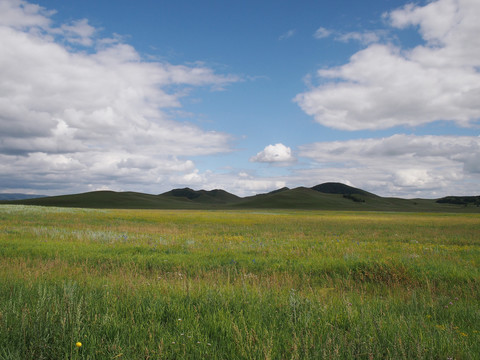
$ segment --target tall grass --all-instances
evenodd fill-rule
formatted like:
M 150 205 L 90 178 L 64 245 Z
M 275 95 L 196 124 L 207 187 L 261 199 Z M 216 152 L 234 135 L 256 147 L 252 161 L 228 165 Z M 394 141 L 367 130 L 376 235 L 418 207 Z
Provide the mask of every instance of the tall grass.
M 480 215 L 279 211 L 268 213 L 236 212 L 111 210 L 107 211 L 13 206 L 0 206 L 0 359 L 377 359 L 478 359 L 480 355 L 480 270 Z

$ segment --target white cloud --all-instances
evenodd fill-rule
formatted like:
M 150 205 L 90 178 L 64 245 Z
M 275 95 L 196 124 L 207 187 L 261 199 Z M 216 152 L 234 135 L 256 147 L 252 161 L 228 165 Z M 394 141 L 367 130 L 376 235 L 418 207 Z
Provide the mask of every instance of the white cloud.
M 75 21 L 70 25 L 64 24 L 60 27 L 61 33 L 68 41 L 72 43 L 76 43 L 85 46 L 90 46 L 94 43 L 92 38 L 96 31 L 96 29 L 88 24 L 88 20 L 85 19 Z
M 319 27 L 313 35 L 314 38 L 319 39 L 324 39 L 330 37 L 337 41 L 344 42 L 357 41 L 363 44 L 369 44 L 374 43 L 379 41 L 387 35 L 385 31 L 379 30 L 375 31 L 353 32 L 345 32 L 337 31 L 329 29 L 323 27 Z
M 194 174 L 194 163 L 183 157 L 212 154 L 230 151 L 228 134 L 203 130 L 189 123 L 173 121 L 167 114 L 166 109 L 179 108 L 186 89 L 195 86 L 207 86 L 217 90 L 239 79 L 235 76 L 219 74 L 202 64 L 184 65 L 144 61 L 133 47 L 117 40 L 113 41 L 97 38 L 97 30 L 85 19 L 55 26 L 50 18 L 53 12 L 20 0 L 1 0 L 0 5 L 0 116 L 0 154 L 2 166 L 1 184 L 11 184 L 62 190 L 74 183 L 80 188 L 88 184 L 114 188 L 116 182 L 154 187 L 175 173 Z M 90 47 L 88 52 L 71 49 L 66 42 Z
M 336 35 L 335 39 L 342 42 L 357 41 L 364 44 L 368 44 L 378 42 L 381 38 L 381 33 L 379 32 L 371 31 L 367 31 L 365 32 L 355 32 L 341 33 L 337 35 Z
M 200 173 L 198 169 L 194 169 L 194 170 L 185 174 L 180 176 L 176 175 L 172 176 L 170 179 L 171 183 L 175 184 L 179 184 L 179 186 L 197 186 L 204 187 L 202 186 L 206 183 L 207 175 L 209 173 L 203 173 L 205 174 Z
M 296 159 L 292 155 L 290 147 L 288 147 L 280 143 L 273 145 L 269 145 L 265 147 L 263 151 L 257 153 L 257 155 L 250 158 L 250 161 L 255 162 L 278 163 L 285 163 L 294 161 Z
M 348 63 L 343 66 L 319 70 L 317 74 L 322 79 L 322 84 L 296 96 L 295 100 L 306 113 L 312 116 L 322 125 L 343 130 L 382 129 L 403 125 L 414 126 L 441 120 L 453 121 L 462 126 L 469 126 L 480 118 L 480 70 L 480 23 L 477 18 L 480 8 L 480 2 L 469 0 L 438 0 L 423 7 L 411 5 L 384 15 L 392 26 L 400 28 L 412 25 L 419 25 L 419 31 L 426 43 L 408 51 L 403 50 L 390 44 L 373 44 L 353 55 Z
M 467 183 L 478 181 L 480 174 L 480 137 L 460 136 L 420 136 L 399 134 L 379 139 L 361 139 L 344 141 L 322 142 L 301 146 L 299 150 L 299 156 L 313 159 L 315 170 L 304 170 L 298 173 L 306 177 L 316 173 L 316 179 L 322 178 L 322 182 L 327 177 L 331 179 L 350 179 L 355 185 L 383 195 L 410 196 L 417 193 L 423 196 L 451 195 L 455 190 L 455 185 L 462 184 L 466 190 L 474 193 L 479 190 Z
M 333 32 L 330 30 L 323 27 L 321 27 L 317 29 L 313 36 L 318 39 L 321 39 L 329 37 Z
M 286 182 L 281 180 L 267 179 L 262 179 L 257 178 L 253 179 L 240 179 L 235 181 L 234 184 L 235 187 L 243 191 L 240 193 L 245 193 L 249 195 L 254 194 L 258 194 L 268 192 L 279 189 L 285 187 Z
M 208 174 L 207 179 L 207 183 L 203 186 L 210 189 L 219 188 L 224 189 L 239 196 L 249 196 L 268 192 L 285 187 L 287 179 L 279 177 L 260 177 L 256 174 L 252 174 L 245 172 L 239 172 L 241 173 L 217 174 Z
M 279 39 L 280 40 L 285 40 L 291 38 L 295 35 L 296 31 L 295 29 L 290 29 L 292 30 L 289 30 L 285 33 L 280 36 Z
M 408 187 L 421 188 L 427 186 L 432 186 L 433 184 L 432 182 L 438 180 L 427 171 L 428 170 L 422 169 L 415 168 L 411 169 L 403 169 L 399 170 L 394 173 L 394 184 L 403 187 Z
M 53 15 L 56 11 L 49 11 L 39 5 L 27 3 L 26 1 L 20 0 L 2 0 L 0 3 L 0 24 L 16 28 L 28 28 L 32 27 L 49 28 L 51 21 L 49 16 Z
M 451 0 L 437 0 L 422 7 L 416 6 L 411 3 L 404 6 L 403 8 L 393 11 L 389 14 L 383 16 L 390 20 L 392 25 L 399 28 L 404 28 L 408 26 L 415 25 L 420 26 L 420 31 L 424 39 L 430 42 L 438 42 L 443 43 L 451 29 L 457 26 L 462 20 L 461 6 L 472 6 L 477 1 Z

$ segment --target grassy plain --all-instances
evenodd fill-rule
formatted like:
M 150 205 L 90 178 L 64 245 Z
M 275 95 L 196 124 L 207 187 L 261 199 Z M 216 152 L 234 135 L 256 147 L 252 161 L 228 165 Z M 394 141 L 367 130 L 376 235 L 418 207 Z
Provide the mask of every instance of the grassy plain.
M 480 215 L 304 211 L 290 211 L 96 210 L 0 205 L 0 359 L 476 359 L 480 359 Z

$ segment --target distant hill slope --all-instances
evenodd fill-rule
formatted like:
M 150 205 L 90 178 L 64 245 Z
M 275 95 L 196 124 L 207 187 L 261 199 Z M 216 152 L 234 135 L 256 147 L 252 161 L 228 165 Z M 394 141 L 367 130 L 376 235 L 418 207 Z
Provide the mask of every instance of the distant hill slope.
M 341 183 L 324 183 L 311 188 L 301 187 L 290 189 L 285 187 L 271 192 L 242 198 L 220 189 L 212 190 L 193 190 L 189 188 L 175 189 L 159 195 L 155 195 L 133 192 L 97 191 L 78 194 L 8 201 L 0 201 L 4 204 L 17 204 L 47 206 L 89 208 L 150 209 L 290 209 L 323 210 L 411 211 L 416 212 L 480 212 L 479 197 L 449 197 L 436 200 L 424 199 L 406 199 L 382 197 Z
M 68 207 L 89 208 L 122 208 L 127 209 L 132 208 L 159 209 L 178 208 L 177 201 L 164 197 L 159 196 L 133 192 L 96 191 L 70 195 L 55 196 L 43 198 L 20 200 L 7 202 L 10 204 L 20 204 L 46 206 Z M 199 204 L 182 204 L 181 208 L 200 208 Z
M 19 200 L 4 202 L 0 203 L 65 207 L 92 208 L 157 209 L 192 209 L 215 208 L 219 206 L 227 206 L 240 200 L 241 198 L 222 190 L 204 191 L 206 190 L 195 191 L 186 187 L 185 189 L 175 189 L 163 194 L 155 195 L 133 192 L 96 191 L 78 194 L 47 197 L 43 198 Z
M 267 194 L 272 194 L 279 193 L 281 192 L 291 190 L 288 187 L 285 187 L 275 190 L 272 191 Z
M 443 207 L 436 203 L 435 200 L 417 199 L 412 200 L 396 198 L 385 198 L 366 192 L 358 192 L 354 194 L 330 193 L 320 192 L 312 188 L 301 187 L 276 193 L 261 194 L 245 198 L 240 202 L 233 206 L 237 208 L 261 208 L 266 209 L 270 208 L 293 209 L 345 210 L 390 211 L 411 211 L 415 212 L 444 211 L 455 211 L 453 207 Z
M 317 209 L 322 208 L 327 209 L 340 207 L 339 201 L 342 202 L 341 196 L 321 193 L 305 187 L 297 187 L 299 188 L 285 190 L 278 192 L 272 192 L 265 194 L 261 194 L 245 198 L 234 206 L 238 208 L 272 208 L 295 209 Z
M 310 189 L 323 193 L 334 194 L 351 195 L 356 194 L 368 196 L 378 196 L 363 190 L 340 183 L 333 182 L 329 182 L 314 186 Z
M 240 201 L 241 198 L 237 196 L 220 189 L 210 190 L 212 191 L 200 190 L 196 191 L 189 188 L 184 188 L 182 189 L 174 189 L 168 192 L 162 194 L 159 196 L 167 197 L 171 197 L 177 199 L 189 200 L 201 203 L 222 204 L 234 203 Z
M 447 197 L 441 198 L 436 201 L 438 203 L 451 204 L 464 205 L 466 206 L 471 205 L 480 206 L 480 196 L 449 196 Z

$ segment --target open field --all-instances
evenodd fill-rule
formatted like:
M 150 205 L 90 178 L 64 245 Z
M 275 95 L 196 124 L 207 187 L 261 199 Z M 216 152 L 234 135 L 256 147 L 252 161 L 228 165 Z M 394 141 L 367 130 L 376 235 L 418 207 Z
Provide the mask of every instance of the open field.
M 0 209 L 0 359 L 446 359 L 480 359 L 480 214 L 452 214 L 296 211 L 104 210 L 3 205 Z

